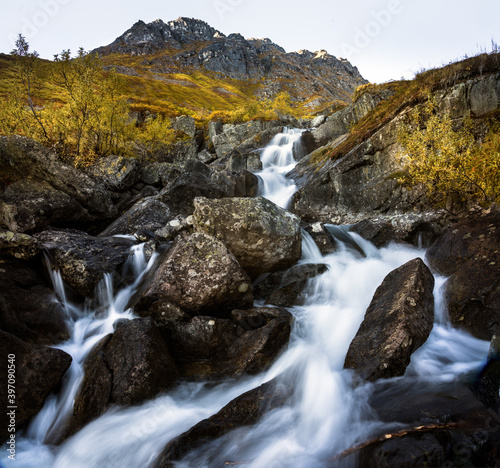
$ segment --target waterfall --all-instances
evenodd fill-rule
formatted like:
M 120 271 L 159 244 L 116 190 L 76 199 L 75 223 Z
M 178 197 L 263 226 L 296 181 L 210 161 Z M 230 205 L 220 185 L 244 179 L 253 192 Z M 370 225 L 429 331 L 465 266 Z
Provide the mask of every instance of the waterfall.
M 270 467 L 318 468 L 331 466 L 331 457 L 373 435 L 382 425 L 367 403 L 373 384 L 353 386 L 353 372 L 343 369 L 344 360 L 350 343 L 357 331 L 375 291 L 389 272 L 416 257 L 424 258 L 425 250 L 405 245 L 394 244 L 379 249 L 345 227 L 326 226 L 339 245 L 336 252 L 323 256 L 311 237 L 303 231 L 302 263 L 325 263 L 328 271 L 308 281 L 305 304 L 289 308 L 295 320 L 289 345 L 268 371 L 255 376 L 209 384 L 197 382 L 183 382 L 168 392 L 137 406 L 111 409 L 85 427 L 59 447 L 44 446 L 43 441 L 61 426 L 68 416 L 82 375 L 82 363 L 92 346 L 104 335 L 111 332 L 116 319 L 133 317 L 133 313 L 123 309 L 143 275 L 154 262 L 154 258 L 146 264 L 141 247 L 137 247 L 128 264 L 135 272 L 135 282 L 113 295 L 110 278 L 106 277 L 101 285 L 99 302 L 106 305 L 105 317 L 98 316 L 95 311 L 81 310 L 67 301 L 59 274 L 53 273 L 54 288 L 66 309 L 72 338 L 58 347 L 72 354 L 74 361 L 60 392 L 50 397 L 20 441 L 16 468 L 47 467 L 63 468 L 118 467 L 141 468 L 151 466 L 167 442 L 202 420 L 214 414 L 235 397 L 274 378 L 279 378 L 292 392 L 291 403 L 270 412 L 254 427 L 239 429 L 204 447 L 189 454 L 177 467 L 219 467 L 230 461 L 245 461 L 245 466 L 253 468 Z M 436 316 L 434 328 L 428 340 L 413 356 L 406 375 L 423 380 L 449 380 L 480 366 L 485 359 L 489 344 L 452 328 L 448 322 L 442 291 L 443 278 L 437 277 L 435 286 Z M 296 187 L 285 175 L 294 165 L 292 149 L 301 131 L 289 130 L 276 136 L 263 152 L 262 195 L 286 207 Z

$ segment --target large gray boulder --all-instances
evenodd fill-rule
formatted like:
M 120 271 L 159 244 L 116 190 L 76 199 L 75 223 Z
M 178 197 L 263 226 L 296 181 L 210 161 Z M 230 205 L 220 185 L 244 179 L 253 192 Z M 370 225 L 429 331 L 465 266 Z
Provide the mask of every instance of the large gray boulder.
M 256 277 L 261 274 L 281 270 L 293 265 L 301 258 L 301 238 L 300 221 L 298 217 L 279 207 L 269 200 L 260 197 L 256 198 L 232 198 L 217 200 L 211 200 L 204 198 L 197 198 L 194 203 L 195 209 L 193 216 L 195 229 L 200 232 L 205 232 L 222 240 L 236 257 L 247 273 L 252 277 Z
M 371 381 L 403 375 L 410 361 L 412 353 L 425 342 L 433 327 L 434 313 L 434 302 L 433 295 L 434 279 L 428 267 L 418 258 L 407 263 L 388 274 L 377 290 L 366 312 L 365 317 L 355 337 L 351 343 L 345 361 L 345 368 L 354 369 L 365 379 Z
M 137 159 L 130 157 L 126 157 L 115 155 L 111 155 L 106 157 L 98 159 L 96 163 L 88 169 L 89 173 L 96 178 L 101 181 L 104 185 L 113 189 L 123 190 L 133 185 L 139 180 L 141 165 Z
M 143 315 L 161 316 L 163 310 L 173 304 L 192 314 L 207 314 L 217 316 L 226 315 L 231 309 L 250 307 L 253 301 L 251 281 L 239 264 L 235 257 L 221 241 L 204 233 L 195 233 L 186 238 L 180 238 L 172 249 L 166 254 L 149 283 L 134 307 Z
M 105 273 L 115 272 L 129 257 L 131 248 L 136 242 L 124 238 L 110 237 L 97 238 L 82 232 L 70 231 L 56 231 L 52 230 L 39 233 L 34 236 L 48 254 L 54 268 L 60 270 L 64 283 L 84 297 L 92 296 L 95 288 Z

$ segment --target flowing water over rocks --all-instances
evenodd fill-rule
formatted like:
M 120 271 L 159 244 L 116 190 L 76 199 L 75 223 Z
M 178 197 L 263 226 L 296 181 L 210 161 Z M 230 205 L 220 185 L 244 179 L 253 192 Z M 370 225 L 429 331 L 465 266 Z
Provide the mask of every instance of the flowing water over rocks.
M 135 279 L 113 294 L 111 276 L 106 274 L 100 284 L 101 295 L 93 301 L 92 310 L 83 310 L 68 299 L 59 273 L 50 269 L 56 293 L 65 311 L 71 338 L 57 347 L 73 356 L 73 362 L 60 390 L 46 400 L 45 405 L 18 442 L 19 455 L 15 467 L 138 467 L 172 466 L 183 467 L 215 467 L 226 466 L 315 468 L 337 466 L 381 466 L 360 449 L 360 457 L 339 454 L 369 439 L 398 430 L 425 424 L 422 414 L 410 408 L 427 391 L 465 380 L 470 373 L 479 370 L 486 360 L 489 344 L 450 326 L 441 288 L 446 278 L 434 277 L 434 325 L 426 342 L 414 352 L 404 375 L 367 383 L 355 371 L 344 369 L 346 356 L 377 290 L 392 271 L 412 261 L 420 270 L 424 269 L 425 250 L 394 243 L 380 249 L 345 227 L 327 226 L 337 245 L 336 251 L 323 255 L 309 234 L 302 230 L 302 255 L 296 267 L 302 267 L 300 304 L 286 308 L 294 318 L 289 344 L 268 369 L 255 375 L 209 382 L 185 381 L 147 401 L 126 408 L 116 404 L 66 440 L 65 425 L 70 419 L 74 400 L 83 377 L 83 362 L 93 347 L 125 320 L 136 318 L 133 311 L 127 308 L 131 298 L 158 258 L 154 255 L 146 262 L 143 245 L 135 247 L 126 267 Z M 286 209 L 296 188 L 294 182 L 285 176 L 295 165 L 293 148 L 300 144 L 300 131 L 288 130 L 275 137 L 262 153 L 263 170 L 257 174 L 261 179 L 260 195 Z M 437 450 L 433 461 L 444 464 L 450 453 Z M 443 420 L 426 413 L 432 424 L 442 424 Z M 382 459 L 389 451 L 375 454 Z M 6 454 L 1 454 L 2 463 L 7 463 Z M 439 415 L 443 416 L 449 408 L 444 408 Z M 60 446 L 49 445 L 64 440 Z

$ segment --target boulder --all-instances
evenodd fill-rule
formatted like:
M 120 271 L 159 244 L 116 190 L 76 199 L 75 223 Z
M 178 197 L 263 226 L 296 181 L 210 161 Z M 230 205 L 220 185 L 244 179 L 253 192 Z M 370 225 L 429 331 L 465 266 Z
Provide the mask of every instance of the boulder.
M 36 344 L 53 345 L 69 339 L 65 312 L 62 306 L 56 299 L 52 288 L 47 285 L 40 273 L 28 263 L 12 259 L 5 259 L 0 264 L 0 329 L 8 332 L 27 342 Z
M 86 360 L 84 366 L 85 375 L 75 401 L 69 432 L 73 433 L 101 414 L 113 404 L 126 406 L 138 404 L 169 388 L 177 378 L 178 372 L 167 346 L 160 333 L 150 318 L 141 318 L 129 321 L 118 327 L 114 333 L 105 337 L 95 345 Z
M 169 208 L 165 204 L 153 197 L 138 201 L 126 212 L 99 234 L 99 237 L 107 237 L 120 234 L 134 234 L 140 231 L 148 231 L 152 233 L 166 225 L 172 218 Z
M 246 123 L 236 125 L 232 124 L 223 124 L 222 132 L 212 136 L 212 142 L 218 157 L 222 157 L 226 155 L 236 148 L 239 144 L 262 131 L 262 121 L 251 121 Z
M 190 160 L 198 160 L 197 156 L 198 150 L 198 145 L 194 139 L 187 139 L 178 141 L 169 147 L 167 153 L 162 157 L 163 161 L 161 162 L 166 162 L 176 164 L 183 166 Z
M 109 156 L 98 159 L 95 165 L 91 166 L 88 170 L 91 175 L 96 178 L 106 186 L 115 189 L 122 190 L 130 187 L 138 181 L 140 176 L 141 165 L 139 161 L 134 158 L 115 155 L 111 155 Z
M 197 316 L 187 319 L 160 321 L 161 331 L 171 347 L 182 376 L 192 379 L 218 379 L 226 377 L 237 377 L 247 374 L 255 374 L 263 371 L 271 365 L 289 340 L 293 315 L 285 310 L 274 308 L 259 308 L 232 311 L 229 320 L 208 316 Z
M 163 258 L 148 285 L 135 306 L 137 311 L 154 315 L 168 304 L 173 304 L 192 314 L 203 314 L 210 313 L 215 316 L 225 315 L 234 308 L 244 308 L 252 305 L 253 300 L 251 282 L 249 278 L 242 269 L 234 256 L 222 242 L 211 236 L 201 233 L 195 233 L 184 239 L 179 239 L 174 247 Z
M 107 189 L 100 183 L 90 176 L 59 160 L 57 155 L 30 138 L 19 136 L 6 137 L 0 136 L 0 173 L 9 174 L 10 182 L 15 182 L 30 177 L 38 180 L 42 180 L 51 185 L 54 189 L 61 191 L 76 201 L 96 219 L 110 219 L 117 214 Z
M 500 326 L 500 210 L 494 208 L 487 211 L 471 214 L 448 229 L 443 236 L 439 238 L 427 252 L 427 258 L 432 268 L 444 275 L 450 275 L 444 286 L 444 292 L 447 303 L 450 320 L 454 326 L 465 329 L 478 338 L 489 341 Z
M 337 243 L 332 236 L 325 227 L 324 223 L 318 222 L 307 225 L 304 229 L 311 237 L 323 256 L 333 253 L 337 250 Z
M 164 468 L 172 466 L 172 462 L 179 460 L 191 450 L 220 437 L 235 429 L 254 424 L 258 421 L 268 412 L 274 409 L 285 405 L 288 399 L 288 391 L 281 385 L 275 379 L 243 394 L 230 402 L 217 413 L 209 418 L 202 421 L 187 431 L 167 443 L 154 466 L 158 468 Z
M 15 232 L 34 232 L 39 231 L 50 225 L 55 226 L 77 226 L 91 219 L 85 209 L 75 199 L 63 192 L 56 189 L 46 182 L 30 178 L 21 180 L 13 183 L 8 186 L 0 197 L 0 224 Z
M 14 409 L 16 434 L 29 420 L 41 410 L 48 395 L 59 386 L 64 375 L 70 366 L 72 360 L 71 356 L 61 350 L 27 343 L 8 333 L 0 330 L 0 344 L 2 364 L 0 368 L 0 377 L 5 386 L 0 397 L 3 410 L 2 414 L 0 432 L 0 445 L 4 443 L 10 435 L 8 428 L 10 420 L 7 415 L 9 406 L 18 406 Z M 13 365 L 15 369 L 15 400 L 8 398 L 7 386 L 8 380 L 7 370 L 9 365 Z M 14 355 L 13 361 L 8 360 Z
M 160 192 L 159 199 L 169 207 L 173 215 L 182 215 L 187 216 L 193 213 L 194 209 L 193 201 L 196 197 L 217 198 L 222 198 L 228 194 L 222 187 L 211 180 L 212 173 L 209 168 L 199 161 L 187 164 L 183 173 L 175 180 Z
M 194 118 L 186 115 L 182 115 L 177 117 L 174 122 L 172 126 L 173 129 L 182 132 L 192 138 L 194 138 L 196 134 L 196 122 Z
M 281 270 L 293 265 L 301 258 L 301 235 L 299 218 L 283 209 L 266 199 L 259 197 L 257 198 L 236 198 L 217 200 L 210 200 L 206 198 L 199 198 L 195 199 L 194 224 L 196 230 L 213 235 L 224 242 L 250 276 L 255 278 L 261 274 Z
M 92 296 L 95 288 L 105 273 L 112 273 L 127 260 L 130 254 L 130 249 L 136 242 L 125 238 L 105 237 L 94 237 L 82 232 L 74 231 L 59 231 L 51 230 L 36 234 L 35 237 L 45 250 L 52 262 L 52 267 L 60 270 L 64 283 L 84 297 Z
M 354 369 L 365 379 L 371 381 L 403 375 L 411 359 L 411 354 L 425 342 L 432 329 L 434 317 L 433 311 L 434 303 L 433 294 L 434 278 L 421 259 L 416 258 L 388 274 L 377 290 L 367 310 L 363 321 L 349 348 L 344 364 L 345 368 Z
M 289 269 L 276 272 L 269 275 L 260 282 L 254 288 L 254 294 L 256 299 L 264 300 L 267 304 L 271 304 L 280 307 L 289 307 L 302 304 L 301 297 L 309 279 L 313 278 L 325 272 L 328 267 L 324 264 L 298 264 Z
M 182 165 L 165 162 L 163 163 L 155 163 L 146 165 L 142 170 L 140 176 L 141 181 L 146 184 L 158 187 L 164 187 L 173 182 L 176 178 L 180 176 L 183 170 Z

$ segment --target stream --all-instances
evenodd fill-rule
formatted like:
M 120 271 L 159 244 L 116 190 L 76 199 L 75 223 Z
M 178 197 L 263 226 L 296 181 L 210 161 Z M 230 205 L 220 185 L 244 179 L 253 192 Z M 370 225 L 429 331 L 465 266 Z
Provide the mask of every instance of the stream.
M 303 305 L 288 309 L 295 317 L 290 343 L 268 371 L 255 376 L 213 383 L 181 383 L 172 390 L 138 406 L 112 409 L 85 427 L 58 447 L 51 446 L 50 441 L 63 427 L 71 413 L 74 398 L 83 376 L 82 363 L 92 347 L 104 336 L 112 331 L 115 320 L 134 318 L 133 311 L 124 309 L 146 272 L 155 265 L 155 256 L 146 262 L 142 246 L 136 246 L 125 268 L 137 278 L 132 284 L 113 294 L 111 277 L 105 277 L 100 286 L 96 310 L 87 310 L 68 301 L 59 273 L 51 272 L 56 295 L 66 310 L 71 339 L 57 346 L 73 356 L 73 363 L 58 394 L 49 397 L 43 408 L 18 440 L 16 468 L 48 467 L 63 468 L 119 467 L 140 468 L 151 466 L 168 441 L 215 413 L 237 396 L 276 377 L 292 390 L 291 403 L 270 412 L 255 426 L 234 431 L 199 450 L 195 450 L 175 465 L 179 467 L 223 467 L 227 461 L 247 461 L 243 466 L 251 468 L 271 467 L 318 468 L 332 466 L 328 461 L 334 455 L 379 433 L 383 425 L 368 404 L 373 384 L 353 386 L 353 373 L 342 368 L 348 348 L 358 329 L 375 291 L 389 272 L 416 257 L 425 258 L 425 250 L 395 243 L 380 249 L 344 227 L 340 227 L 337 252 L 323 256 L 311 237 L 304 230 L 301 263 L 325 263 L 328 271 L 308 281 Z M 406 376 L 424 381 L 450 381 L 483 365 L 490 345 L 450 326 L 441 290 L 445 278 L 435 277 L 435 324 L 427 342 L 413 354 Z M 287 209 L 297 186 L 285 175 L 296 165 L 292 148 L 299 150 L 301 131 L 290 129 L 276 136 L 262 152 L 263 171 L 258 172 L 261 195 Z M 10 466 L 5 450 L 1 456 L 2 465 Z

